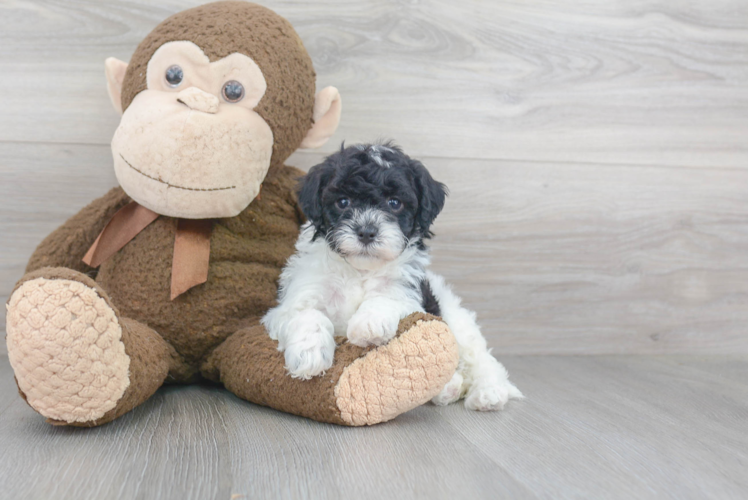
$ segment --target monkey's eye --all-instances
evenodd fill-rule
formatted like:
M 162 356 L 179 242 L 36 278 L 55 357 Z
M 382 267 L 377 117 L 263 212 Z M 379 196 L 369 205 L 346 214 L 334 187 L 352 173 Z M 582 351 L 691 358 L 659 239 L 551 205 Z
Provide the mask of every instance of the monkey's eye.
M 181 67 L 177 65 L 173 65 L 166 69 L 165 78 L 169 86 L 176 87 L 180 85 L 183 80 L 184 75 Z
M 397 212 L 401 210 L 403 206 L 402 202 L 399 199 L 395 198 L 390 198 L 387 203 L 390 208 L 395 212 Z
M 336 202 L 336 206 L 340 209 L 342 210 L 350 206 L 350 200 L 344 197 L 339 199 Z
M 240 82 L 232 80 L 225 83 L 222 91 L 224 99 L 229 102 L 234 103 L 239 102 L 244 96 L 244 88 Z

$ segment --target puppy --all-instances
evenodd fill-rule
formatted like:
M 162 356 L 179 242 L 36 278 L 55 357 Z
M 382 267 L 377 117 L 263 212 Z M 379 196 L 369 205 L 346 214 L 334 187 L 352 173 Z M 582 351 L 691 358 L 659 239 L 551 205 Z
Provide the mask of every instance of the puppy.
M 308 379 L 322 373 L 332 365 L 335 347 L 334 336 L 346 336 L 349 342 L 361 346 L 386 344 L 396 333 L 399 320 L 418 310 L 441 316 L 454 334 L 459 345 L 460 359 L 457 372 L 433 402 L 444 406 L 464 397 L 466 408 L 477 410 L 500 410 L 510 398 L 521 398 L 522 394 L 508 379 L 507 371 L 491 354 L 476 322 L 475 313 L 462 307 L 459 299 L 441 277 L 427 270 L 430 260 L 424 241 L 432 236 L 430 226 L 444 206 L 447 188 L 433 179 L 422 163 L 410 158 L 391 143 L 376 145 L 359 145 L 343 148 L 309 171 L 299 189 L 299 205 L 309 221 L 302 228 L 296 245 L 297 253 L 290 258 L 280 278 L 278 306 L 270 310 L 262 320 L 270 336 L 279 341 L 279 350 L 284 351 L 286 366 L 292 377 Z

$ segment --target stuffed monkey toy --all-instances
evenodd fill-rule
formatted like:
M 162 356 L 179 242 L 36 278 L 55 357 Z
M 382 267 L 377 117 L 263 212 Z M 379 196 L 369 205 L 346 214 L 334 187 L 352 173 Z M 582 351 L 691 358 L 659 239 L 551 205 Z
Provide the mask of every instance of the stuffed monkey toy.
M 457 369 L 458 349 L 450 330 L 438 318 L 418 313 L 401 320 L 397 337 L 383 347 L 359 348 L 339 339 L 333 367 L 313 380 L 295 380 L 286 373 L 283 357 L 258 321 L 275 302 L 279 273 L 293 250 L 303 216 L 296 203 L 295 184 L 303 173 L 283 163 L 298 148 L 320 147 L 336 130 L 342 106 L 337 89 L 329 86 L 315 95 L 315 74 L 310 57 L 290 24 L 272 11 L 251 3 L 229 1 L 209 4 L 178 13 L 161 23 L 140 43 L 129 64 L 110 58 L 105 62 L 109 96 L 122 117 L 111 144 L 115 173 L 120 185 L 81 210 L 39 244 L 7 304 L 7 350 L 21 396 L 52 424 L 90 427 L 107 423 L 145 402 L 163 383 L 190 383 L 204 378 L 221 383 L 231 392 L 248 401 L 312 419 L 344 425 L 368 425 L 389 420 L 435 397 Z

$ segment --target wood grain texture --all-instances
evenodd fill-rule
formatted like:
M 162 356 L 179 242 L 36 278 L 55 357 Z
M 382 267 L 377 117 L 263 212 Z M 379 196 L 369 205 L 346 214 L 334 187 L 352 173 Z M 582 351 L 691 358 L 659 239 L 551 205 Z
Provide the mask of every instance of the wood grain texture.
M 747 168 L 748 160 L 748 4 L 737 0 L 643 0 L 634 2 L 578 0 L 564 2 L 512 0 L 416 1 L 405 0 L 325 1 L 268 1 L 262 2 L 291 20 L 313 57 L 319 76 L 319 86 L 336 85 L 342 92 L 345 112 L 341 128 L 326 149 L 331 152 L 342 139 L 355 141 L 394 136 L 413 154 L 443 157 L 494 158 L 542 161 L 707 166 Z M 127 61 L 144 34 L 170 14 L 201 2 L 195 0 L 127 1 L 23 1 L 0 2 L 0 105 L 4 115 L 0 123 L 0 141 L 108 144 L 118 121 L 107 100 L 103 75 L 103 58 L 113 55 Z
M 433 244 L 435 269 L 446 276 L 480 317 L 490 344 L 506 353 L 575 353 L 748 352 L 748 185 L 745 138 L 748 126 L 748 7 L 734 0 L 670 2 L 647 0 L 635 2 L 502 2 L 393 2 L 266 2 L 294 23 L 314 58 L 320 86 L 337 84 L 345 99 L 343 124 L 326 149 L 331 152 L 341 140 L 367 140 L 380 136 L 393 136 L 413 155 L 421 158 L 453 190 Z M 4 300 L 36 244 L 56 226 L 115 183 L 107 145 L 118 121 L 105 93 L 102 62 L 109 54 L 127 60 L 140 39 L 163 18 L 198 1 L 125 2 L 109 0 L 103 2 L 17 1 L 0 3 L 0 270 L 0 299 Z M 297 153 L 289 163 L 308 167 L 321 159 L 318 153 Z M 0 307 L 0 325 L 4 326 L 5 309 Z
M 365 429 L 338 428 L 247 404 L 215 386 L 166 387 L 133 412 L 107 426 L 88 430 L 50 427 L 20 399 L 0 341 L 0 497 L 15 498 L 532 498 L 748 498 L 748 434 L 748 108 L 748 3 L 737 0 L 533 1 L 439 0 L 261 1 L 293 22 L 314 59 L 319 87 L 337 85 L 345 101 L 342 126 L 323 151 L 334 151 L 343 139 L 352 142 L 392 136 L 452 189 L 435 229 L 433 268 L 447 277 L 468 307 L 476 310 L 489 342 L 528 398 L 492 415 L 467 412 L 460 404 L 442 408 L 425 405 L 387 424 Z M 102 60 L 111 55 L 127 61 L 138 43 L 160 20 L 201 0 L 0 1 L 0 301 L 5 301 L 35 245 L 70 215 L 115 184 L 108 144 L 118 122 L 105 91 Z M 322 158 L 319 153 L 296 153 L 288 163 L 307 169 Z M 646 353 L 650 356 L 570 356 L 571 354 Z M 564 354 L 568 356 L 503 357 L 508 354 Z M 5 326 L 5 308 L 0 307 L 0 333 Z
M 745 474 L 748 445 L 745 424 L 748 414 L 748 358 L 728 357 L 625 356 L 613 357 L 543 357 L 504 358 L 514 380 L 528 397 L 498 413 L 468 412 L 460 403 L 446 407 L 422 406 L 388 423 L 369 428 L 345 428 L 321 424 L 246 403 L 215 386 L 166 387 L 144 405 L 111 424 L 96 429 L 72 429 L 49 426 L 18 397 L 6 357 L 0 357 L 0 483 L 6 498 L 107 499 L 154 498 L 168 499 L 241 498 L 477 498 L 678 498 L 744 498 L 748 493 L 748 479 Z
M 436 236 L 432 241 L 433 269 L 452 283 L 467 307 L 476 311 L 490 346 L 505 354 L 708 353 L 748 353 L 748 171 L 740 169 L 652 167 L 581 164 L 559 168 L 553 163 L 422 158 L 435 177 L 450 186 L 451 194 L 434 228 Z M 15 182 L 0 185 L 0 200 L 15 200 L 0 221 L 0 233 L 6 237 L 0 260 L 0 299 L 4 302 L 37 243 L 74 212 L 115 184 L 108 146 L 0 144 L 0 162 Z M 320 154 L 296 154 L 289 162 L 305 170 L 322 159 Z M 0 320 L 4 326 L 4 308 L 0 308 Z

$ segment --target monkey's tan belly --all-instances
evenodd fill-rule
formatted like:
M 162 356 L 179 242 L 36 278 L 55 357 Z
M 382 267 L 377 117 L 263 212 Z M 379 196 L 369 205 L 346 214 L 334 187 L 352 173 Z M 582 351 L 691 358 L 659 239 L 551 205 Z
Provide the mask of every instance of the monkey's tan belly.
M 275 304 L 278 278 L 284 262 L 294 251 L 294 238 L 286 226 L 278 238 L 270 238 L 265 241 L 238 235 L 216 225 L 211 240 L 211 258 L 207 282 L 192 288 L 175 299 L 170 301 L 171 270 L 176 220 L 168 217 L 160 217 L 137 236 L 115 255 L 101 266 L 97 281 L 109 294 L 121 315 L 144 323 L 162 335 L 190 365 L 197 369 L 201 361 L 218 345 L 230 335 L 243 327 L 253 323 Z M 295 222 L 289 221 L 290 227 L 295 227 Z

